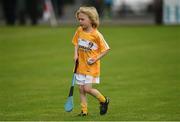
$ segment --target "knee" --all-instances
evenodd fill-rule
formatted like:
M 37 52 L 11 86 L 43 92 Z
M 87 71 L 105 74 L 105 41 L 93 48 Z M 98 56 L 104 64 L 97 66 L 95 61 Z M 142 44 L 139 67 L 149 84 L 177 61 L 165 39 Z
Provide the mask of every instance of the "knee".
M 87 93 L 91 93 L 91 88 L 87 87 L 84 87 L 84 91 Z

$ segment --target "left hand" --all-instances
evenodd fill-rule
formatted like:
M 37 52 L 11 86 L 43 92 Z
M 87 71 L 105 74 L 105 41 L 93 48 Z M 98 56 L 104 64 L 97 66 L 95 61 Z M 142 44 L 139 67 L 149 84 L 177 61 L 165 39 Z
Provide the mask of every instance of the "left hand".
M 97 60 L 93 58 L 89 58 L 87 62 L 90 66 L 91 65 L 95 63 L 96 61 Z

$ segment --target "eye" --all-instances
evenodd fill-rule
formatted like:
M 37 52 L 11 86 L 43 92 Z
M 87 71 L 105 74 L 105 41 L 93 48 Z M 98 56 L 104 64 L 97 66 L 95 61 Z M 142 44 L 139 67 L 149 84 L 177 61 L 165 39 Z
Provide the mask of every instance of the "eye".
M 79 18 L 79 21 L 84 21 L 84 18 Z

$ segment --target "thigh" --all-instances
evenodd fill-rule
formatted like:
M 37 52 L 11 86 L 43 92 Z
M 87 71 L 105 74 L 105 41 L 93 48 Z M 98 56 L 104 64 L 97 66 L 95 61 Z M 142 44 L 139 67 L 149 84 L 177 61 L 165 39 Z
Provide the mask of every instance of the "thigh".
M 83 86 L 87 88 L 92 88 L 92 83 L 87 83 Z

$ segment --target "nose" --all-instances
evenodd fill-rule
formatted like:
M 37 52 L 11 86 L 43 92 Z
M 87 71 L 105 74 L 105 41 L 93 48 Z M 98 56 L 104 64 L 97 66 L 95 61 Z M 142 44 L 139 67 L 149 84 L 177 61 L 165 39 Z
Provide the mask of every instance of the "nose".
M 82 21 L 79 21 L 80 25 L 82 24 Z

